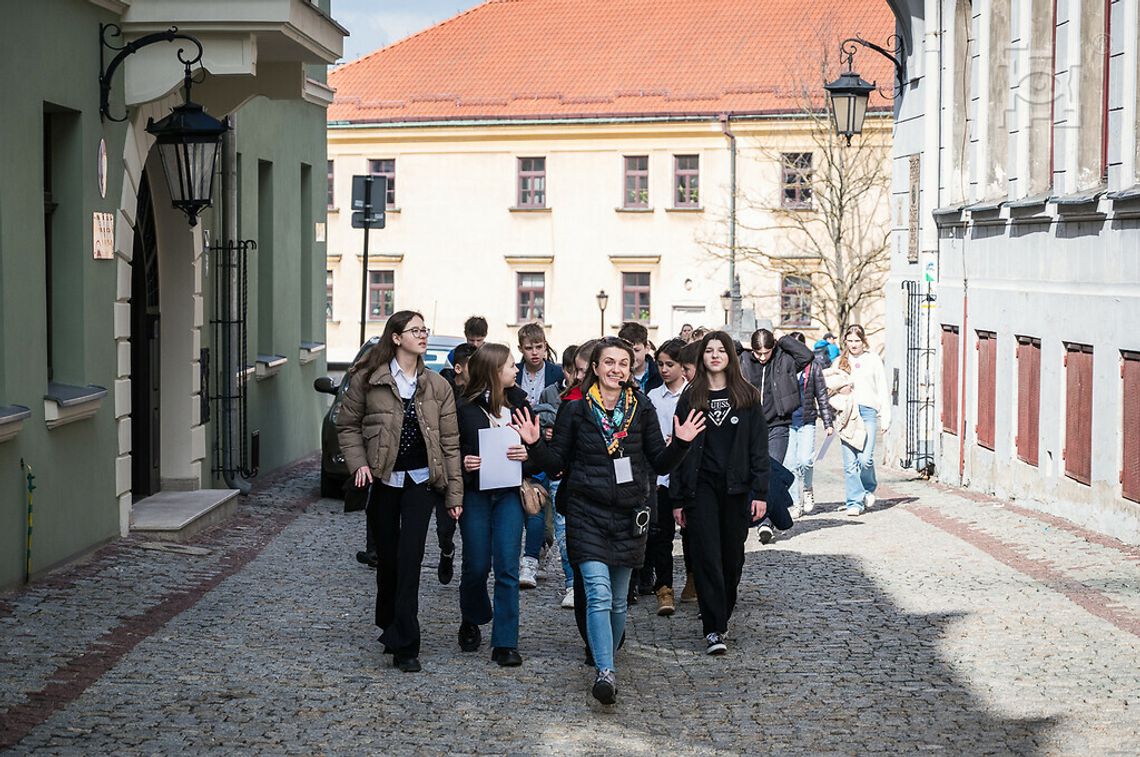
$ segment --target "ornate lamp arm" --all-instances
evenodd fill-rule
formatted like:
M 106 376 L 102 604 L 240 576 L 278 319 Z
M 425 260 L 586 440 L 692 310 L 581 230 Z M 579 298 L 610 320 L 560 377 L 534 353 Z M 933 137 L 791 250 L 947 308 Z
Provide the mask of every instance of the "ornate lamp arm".
M 858 49 L 855 45 L 860 45 L 872 49 L 892 62 L 895 69 L 897 86 L 901 89 L 905 82 L 905 46 L 901 37 L 893 33 L 888 39 L 888 44 L 894 45 L 892 49 L 888 49 L 860 37 L 851 37 L 844 40 L 840 46 L 840 64 L 846 63 L 850 71 L 853 66 L 853 58 Z
M 185 66 L 185 90 L 188 99 L 192 65 L 201 62 L 203 54 L 203 47 L 199 40 L 190 35 L 178 32 L 177 27 L 172 26 L 166 31 L 144 35 L 138 39 L 120 46 L 113 45 L 107 38 L 121 37 L 122 29 L 116 24 L 100 24 L 100 113 L 101 119 L 119 122 L 127 120 L 127 115 L 117 119 L 110 114 L 109 104 L 112 76 L 125 59 L 144 47 L 159 42 L 169 42 L 179 39 L 187 40 L 196 46 L 197 54 L 190 58 L 184 58 L 184 48 L 179 47 L 177 53 L 178 60 Z M 114 58 L 104 68 L 104 48 L 118 51 Z

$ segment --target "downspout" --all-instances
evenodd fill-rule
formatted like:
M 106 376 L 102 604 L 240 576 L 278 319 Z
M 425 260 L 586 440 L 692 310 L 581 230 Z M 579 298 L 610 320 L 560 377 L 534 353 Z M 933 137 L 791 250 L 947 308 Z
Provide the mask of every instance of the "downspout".
M 941 207 L 942 129 L 941 107 L 943 91 L 943 3 L 939 0 L 926 0 L 925 55 L 924 77 L 927 88 L 926 95 L 926 114 L 934 113 L 939 115 L 926 124 L 924 142 L 929 164 L 934 168 L 929 173 L 924 189 L 928 208 Z M 937 460 L 936 425 L 932 400 L 924 420 L 924 432 L 926 443 L 926 469 L 930 477 L 934 475 Z M 925 371 L 927 391 L 934 391 L 931 379 L 934 350 L 933 331 L 934 308 L 927 308 L 926 319 Z M 933 230 L 933 246 L 937 272 L 941 266 L 941 235 L 936 226 Z M 933 281 L 927 283 L 927 301 L 934 301 Z M 931 32 L 928 20 L 937 18 L 937 26 Z
M 224 273 L 228 278 L 229 301 L 222 304 L 226 309 L 228 322 L 222 331 L 222 353 L 227 358 L 222 368 L 224 379 L 223 383 L 221 420 L 222 426 L 222 476 L 227 487 L 237 489 L 245 496 L 252 490 L 252 484 L 240 476 L 240 462 L 236 457 L 241 443 L 239 409 L 236 402 L 238 394 L 238 377 L 244 373 L 245 366 L 238 364 L 240 353 L 237 347 L 241 337 L 238 292 L 238 270 L 231 260 Z M 224 191 L 223 210 L 225 247 L 236 245 L 238 236 L 238 177 L 236 136 L 238 124 L 237 113 L 228 116 L 229 129 L 223 134 L 223 183 Z M 223 271 L 219 265 L 219 275 Z M 240 254 L 235 250 L 231 254 Z
M 739 339 L 742 322 L 740 282 L 736 272 L 736 240 L 737 156 L 736 136 L 730 129 L 730 114 L 724 112 L 720 117 L 722 132 L 728 140 L 730 156 L 729 249 L 729 289 L 731 296 L 729 327 L 731 335 Z

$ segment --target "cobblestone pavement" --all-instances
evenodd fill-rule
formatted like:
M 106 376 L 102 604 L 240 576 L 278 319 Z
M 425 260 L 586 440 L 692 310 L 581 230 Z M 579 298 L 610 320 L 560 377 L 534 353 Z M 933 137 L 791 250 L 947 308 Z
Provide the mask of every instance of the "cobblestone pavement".
M 728 656 L 705 657 L 694 605 L 680 605 L 674 618 L 656 618 L 649 596 L 632 609 L 627 645 L 619 654 L 619 705 L 604 709 L 588 696 L 590 676 L 569 610 L 558 609 L 562 573 L 552 555 L 546 564 L 550 577 L 522 597 L 522 668 L 501 669 L 490 663 L 487 648 L 463 655 L 456 646 L 458 580 L 443 588 L 436 582 L 434 534 L 424 566 L 421 608 L 424 672 L 410 676 L 385 665 L 370 622 L 374 575 L 351 558 L 362 540 L 363 517 L 341 514 L 338 502 L 316 499 L 316 463 L 310 459 L 262 483 L 234 517 L 194 542 L 209 553 L 191 555 L 154 551 L 138 538 L 123 540 L 19 593 L 0 596 L 0 746 L 21 754 L 249 753 L 658 754 L 851 754 L 938 751 L 949 754 L 1138 754 L 1140 743 L 1140 550 L 1019 507 L 883 472 L 880 504 L 857 520 L 833 511 L 843 487 L 835 470 L 816 474 L 821 507 L 774 544 L 762 547 L 752 537 Z

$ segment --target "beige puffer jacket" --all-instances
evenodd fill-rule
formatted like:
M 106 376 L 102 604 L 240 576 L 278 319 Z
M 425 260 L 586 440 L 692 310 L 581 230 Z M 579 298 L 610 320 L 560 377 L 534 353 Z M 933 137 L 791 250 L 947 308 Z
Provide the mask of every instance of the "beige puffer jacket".
M 340 446 L 350 474 L 367 464 L 375 480 L 381 481 L 390 476 L 394 468 L 404 416 L 403 402 L 389 366 L 385 363 L 369 374 L 364 371 L 354 372 L 336 420 Z M 446 380 L 434 372 L 426 369 L 421 360 L 418 368 L 415 398 L 417 417 L 427 450 L 429 465 L 429 487 L 445 495 L 448 509 L 462 506 L 463 489 L 456 408 L 453 390 Z

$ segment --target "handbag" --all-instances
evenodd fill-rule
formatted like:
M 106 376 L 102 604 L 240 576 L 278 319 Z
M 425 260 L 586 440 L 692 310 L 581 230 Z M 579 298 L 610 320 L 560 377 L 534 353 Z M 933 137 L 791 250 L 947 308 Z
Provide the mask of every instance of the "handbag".
M 536 515 L 542 511 L 549 499 L 549 493 L 544 487 L 536 482 L 529 479 L 524 479 L 520 487 L 520 497 L 524 511 L 529 515 Z

